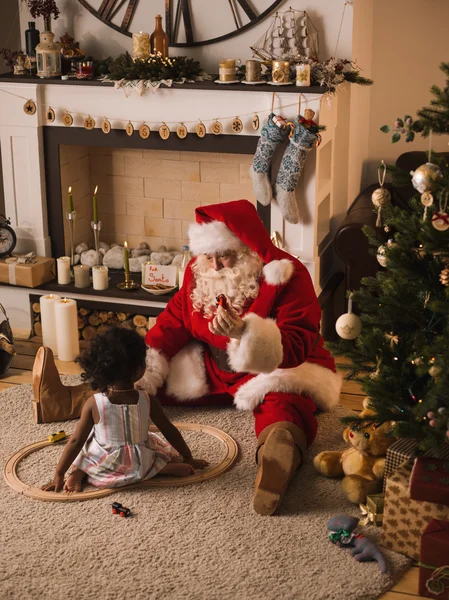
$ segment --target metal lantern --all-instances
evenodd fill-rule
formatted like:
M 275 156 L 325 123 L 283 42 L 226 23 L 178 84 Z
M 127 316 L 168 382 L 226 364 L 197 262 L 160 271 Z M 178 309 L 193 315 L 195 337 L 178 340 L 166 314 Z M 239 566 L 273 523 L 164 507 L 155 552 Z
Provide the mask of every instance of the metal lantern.
M 61 75 L 61 51 L 59 43 L 54 42 L 55 34 L 50 31 L 45 31 L 40 34 L 40 42 L 36 47 L 37 75 L 42 78 L 47 78 L 59 76 Z

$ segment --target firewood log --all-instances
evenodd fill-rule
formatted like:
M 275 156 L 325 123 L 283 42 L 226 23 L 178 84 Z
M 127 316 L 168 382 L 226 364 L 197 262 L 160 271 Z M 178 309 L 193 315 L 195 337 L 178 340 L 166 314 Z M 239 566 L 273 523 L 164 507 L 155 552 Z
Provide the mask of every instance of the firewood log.
M 134 325 L 137 327 L 135 328 L 144 327 L 145 327 L 147 322 L 147 318 L 145 316 L 141 315 L 135 315 L 132 320 Z
M 87 325 L 81 332 L 82 338 L 85 340 L 89 340 L 96 336 L 97 334 L 97 329 L 91 325 Z

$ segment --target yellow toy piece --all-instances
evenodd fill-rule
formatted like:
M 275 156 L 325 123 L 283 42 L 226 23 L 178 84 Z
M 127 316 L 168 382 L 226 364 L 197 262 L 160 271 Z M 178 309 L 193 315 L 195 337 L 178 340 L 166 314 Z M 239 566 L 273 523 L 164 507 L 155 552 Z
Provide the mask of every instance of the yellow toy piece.
M 65 431 L 61 430 L 48 436 L 48 438 L 47 438 L 50 443 L 54 443 L 63 439 L 67 437 L 67 435 Z

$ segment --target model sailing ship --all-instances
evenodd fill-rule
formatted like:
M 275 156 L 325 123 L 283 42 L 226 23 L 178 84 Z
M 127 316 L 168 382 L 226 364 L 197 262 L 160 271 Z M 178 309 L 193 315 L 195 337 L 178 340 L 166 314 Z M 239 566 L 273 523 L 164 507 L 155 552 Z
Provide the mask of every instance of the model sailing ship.
M 293 62 L 302 62 L 304 58 L 318 60 L 319 48 L 318 35 L 318 31 L 312 22 L 306 11 L 300 11 L 289 8 L 289 10 L 282 12 L 276 12 L 272 23 L 263 36 L 261 36 L 251 48 L 253 55 L 265 61 L 269 61 L 283 59 Z

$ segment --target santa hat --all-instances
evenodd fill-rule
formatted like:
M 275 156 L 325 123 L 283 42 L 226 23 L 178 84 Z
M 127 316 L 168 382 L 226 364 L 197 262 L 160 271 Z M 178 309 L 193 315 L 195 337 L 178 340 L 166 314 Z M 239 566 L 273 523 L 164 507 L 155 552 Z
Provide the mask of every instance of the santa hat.
M 199 207 L 195 209 L 197 223 L 190 226 L 189 230 L 190 248 L 195 255 L 228 251 L 236 251 L 246 246 L 257 253 L 265 264 L 264 270 L 265 278 L 275 285 L 283 283 L 289 279 L 294 269 L 293 263 L 296 259 L 274 245 L 253 204 L 246 199 L 241 200 Z

